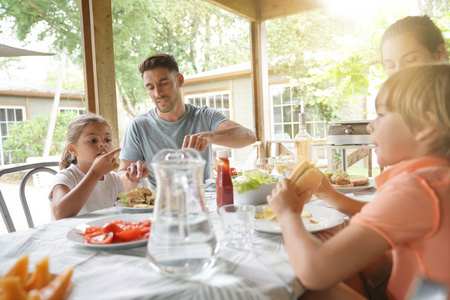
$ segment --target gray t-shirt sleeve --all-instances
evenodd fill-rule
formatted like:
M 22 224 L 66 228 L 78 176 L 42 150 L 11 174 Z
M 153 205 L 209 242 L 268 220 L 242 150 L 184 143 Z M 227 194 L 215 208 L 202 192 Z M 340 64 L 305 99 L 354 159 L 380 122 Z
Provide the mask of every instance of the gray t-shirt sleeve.
M 203 106 L 198 112 L 201 116 L 201 117 L 206 119 L 208 123 L 209 126 L 209 130 L 213 131 L 217 130 L 218 125 L 224 121 L 228 120 L 227 119 L 222 113 L 215 109 L 208 108 L 207 106 Z
M 138 160 L 144 161 L 144 156 L 142 150 L 141 141 L 140 143 L 136 122 L 133 120 L 130 124 L 127 129 L 124 137 L 122 149 L 119 157 L 126 160 L 133 161 L 140 161 Z

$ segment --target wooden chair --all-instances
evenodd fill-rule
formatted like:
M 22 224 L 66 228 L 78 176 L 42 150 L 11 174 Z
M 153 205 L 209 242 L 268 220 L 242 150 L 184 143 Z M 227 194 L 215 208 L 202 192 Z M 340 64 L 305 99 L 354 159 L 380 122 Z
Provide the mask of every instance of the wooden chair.
M 32 218 L 27 200 L 25 194 L 25 190 L 28 180 L 35 174 L 42 172 L 46 172 L 54 175 L 58 172 L 49 167 L 53 167 L 58 166 L 59 162 L 44 162 L 24 164 L 21 165 L 0 170 L 0 178 L 4 175 L 27 171 L 26 175 L 22 178 L 19 189 L 19 196 L 22 206 L 29 228 L 34 228 L 33 218 Z M 16 231 L 15 227 L 8 209 L 1 190 L 0 191 L 0 211 L 2 216 L 8 232 L 12 232 Z

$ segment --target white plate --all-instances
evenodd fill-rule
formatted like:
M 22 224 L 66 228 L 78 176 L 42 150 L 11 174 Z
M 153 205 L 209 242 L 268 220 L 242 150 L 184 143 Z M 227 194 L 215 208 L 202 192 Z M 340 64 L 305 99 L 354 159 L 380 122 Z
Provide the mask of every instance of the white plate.
M 304 210 L 309 211 L 312 215 L 313 218 L 319 221 L 319 224 L 310 224 L 308 219 L 303 219 L 306 229 L 310 232 L 316 232 L 332 228 L 339 225 L 343 223 L 344 219 L 344 214 L 336 210 L 329 208 L 321 206 L 309 204 L 305 204 Z M 255 219 L 254 229 L 258 231 L 272 233 L 281 233 L 281 227 L 277 221 L 270 221 L 263 219 Z M 258 206 L 256 210 L 257 213 L 262 213 L 263 206 Z
M 115 206 L 119 208 L 121 211 L 126 212 L 142 213 L 147 212 L 152 212 L 154 207 L 154 206 L 143 208 L 137 208 L 128 206 L 124 204 L 123 203 L 121 199 L 120 199 L 115 202 Z
M 375 183 L 372 181 L 368 183 L 367 184 L 358 186 L 350 187 L 334 187 L 335 189 L 341 193 L 352 193 L 361 191 L 369 189 L 373 187 L 375 187 Z
M 97 219 L 87 223 L 81 224 L 74 228 L 69 231 L 66 236 L 68 240 L 72 242 L 77 245 L 90 248 L 101 249 L 118 249 L 136 247 L 141 246 L 146 244 L 148 240 L 144 239 L 135 241 L 121 243 L 103 244 L 93 244 L 85 243 L 84 238 L 81 234 L 84 233 L 86 228 L 92 226 L 96 226 L 103 225 L 109 222 L 116 220 L 122 220 L 128 222 L 140 222 L 151 218 L 152 214 L 124 214 L 122 215 L 115 215 L 103 218 Z

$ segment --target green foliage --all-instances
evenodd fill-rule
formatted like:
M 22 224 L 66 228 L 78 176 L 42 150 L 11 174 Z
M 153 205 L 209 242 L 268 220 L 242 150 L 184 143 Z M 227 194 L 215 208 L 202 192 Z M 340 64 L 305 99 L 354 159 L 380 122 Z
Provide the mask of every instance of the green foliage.
M 84 89 L 84 74 L 80 71 L 72 71 L 70 72 L 65 72 L 62 83 L 62 85 L 65 89 L 82 90 Z M 53 86 L 57 86 L 59 71 L 59 70 L 54 69 L 56 70 L 51 70 L 47 72 L 46 84 Z
M 112 0 L 112 6 L 116 79 L 121 96 L 133 105 L 147 101 L 148 97 L 145 92 L 138 70 L 138 63 L 153 53 L 167 52 L 175 56 L 180 65 L 181 72 L 186 75 L 243 62 L 250 60 L 249 27 L 247 21 L 202 0 Z M 40 33 L 39 39 L 49 36 L 55 37 L 53 46 L 59 53 L 66 49 L 73 61 L 82 67 L 81 44 L 80 17 L 77 0 L 0 0 L 0 20 L 7 19 L 14 22 L 14 29 L 19 40 L 23 41 L 36 24 L 45 24 L 46 29 Z
M 10 128 L 9 137 L 3 145 L 5 151 L 12 151 L 12 163 L 24 163 L 28 157 L 41 157 L 43 153 L 50 120 L 50 114 L 47 115 L 39 115 L 33 120 L 26 120 Z M 76 113 L 68 112 L 62 114 L 58 114 L 52 143 L 50 151 L 50 155 L 56 155 L 61 154 L 65 144 L 65 136 L 68 124 L 73 118 L 77 116 Z
M 172 54 L 178 61 L 181 73 L 188 75 L 250 60 L 250 52 L 248 38 L 248 23 L 244 20 L 220 9 L 202 0 L 186 0 L 182 1 L 174 0 L 159 1 L 155 0 L 112 0 L 116 77 L 123 97 L 127 98 L 132 105 L 143 102 L 148 99 L 138 71 L 138 64 L 149 55 L 163 52 Z
M 408 15 L 408 4 L 404 1 L 394 1 L 388 5 L 381 7 L 375 19 L 364 19 L 353 11 L 341 12 L 325 10 L 317 10 L 267 22 L 268 58 L 275 72 L 286 76 L 299 84 L 297 99 L 302 99 L 307 106 L 308 112 L 315 115 L 319 119 L 332 120 L 345 118 L 342 108 L 352 108 L 370 94 L 371 89 L 377 89 L 377 85 L 386 79 L 386 75 L 380 63 L 379 42 L 385 29 L 395 21 Z M 425 12 L 430 15 L 443 32 L 446 40 L 448 50 L 450 45 L 450 0 L 424 0 Z

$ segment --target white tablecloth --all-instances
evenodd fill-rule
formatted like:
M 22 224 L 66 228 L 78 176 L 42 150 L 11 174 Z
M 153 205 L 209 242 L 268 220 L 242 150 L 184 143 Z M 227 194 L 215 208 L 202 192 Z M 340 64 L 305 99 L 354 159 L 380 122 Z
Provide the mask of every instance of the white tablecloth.
M 249 249 L 238 250 L 224 246 L 224 238 L 219 218 L 212 206 L 210 215 L 218 241 L 222 244 L 215 267 L 196 278 L 177 279 L 165 277 L 152 270 L 146 257 L 146 246 L 129 249 L 101 251 L 89 249 L 75 245 L 66 239 L 67 232 L 78 225 L 100 218 L 122 213 L 115 207 L 86 215 L 65 219 L 28 230 L 7 234 L 0 236 L 0 275 L 5 273 L 22 255 L 30 254 L 29 271 L 33 271 L 35 263 L 46 255 L 50 256 L 50 272 L 59 273 L 70 266 L 76 266 L 73 276 L 74 288 L 68 299 L 170 299 L 296 299 L 303 293 L 303 289 L 290 266 L 282 235 L 254 232 L 254 245 Z M 210 195 L 208 200 L 214 199 Z
M 217 262 L 213 268 L 197 278 L 173 278 L 165 277 L 152 270 L 146 257 L 146 245 L 130 249 L 102 251 L 89 249 L 75 245 L 66 239 L 67 232 L 78 225 L 100 218 L 123 213 L 115 207 L 76 217 L 61 220 L 32 229 L 3 235 L 0 236 L 0 275 L 5 273 L 22 255 L 30 254 L 29 272 L 32 272 L 35 263 L 46 255 L 50 256 L 50 272 L 58 274 L 71 265 L 76 267 L 73 276 L 74 287 L 69 300 L 90 299 L 214 299 L 296 299 L 304 292 L 291 267 L 281 234 L 274 234 L 255 232 L 251 249 L 235 249 L 224 246 L 224 237 L 219 218 L 215 211 L 215 198 L 213 193 L 206 193 L 211 219 L 217 239 L 221 244 Z M 366 195 L 373 197 L 374 192 L 372 191 Z

